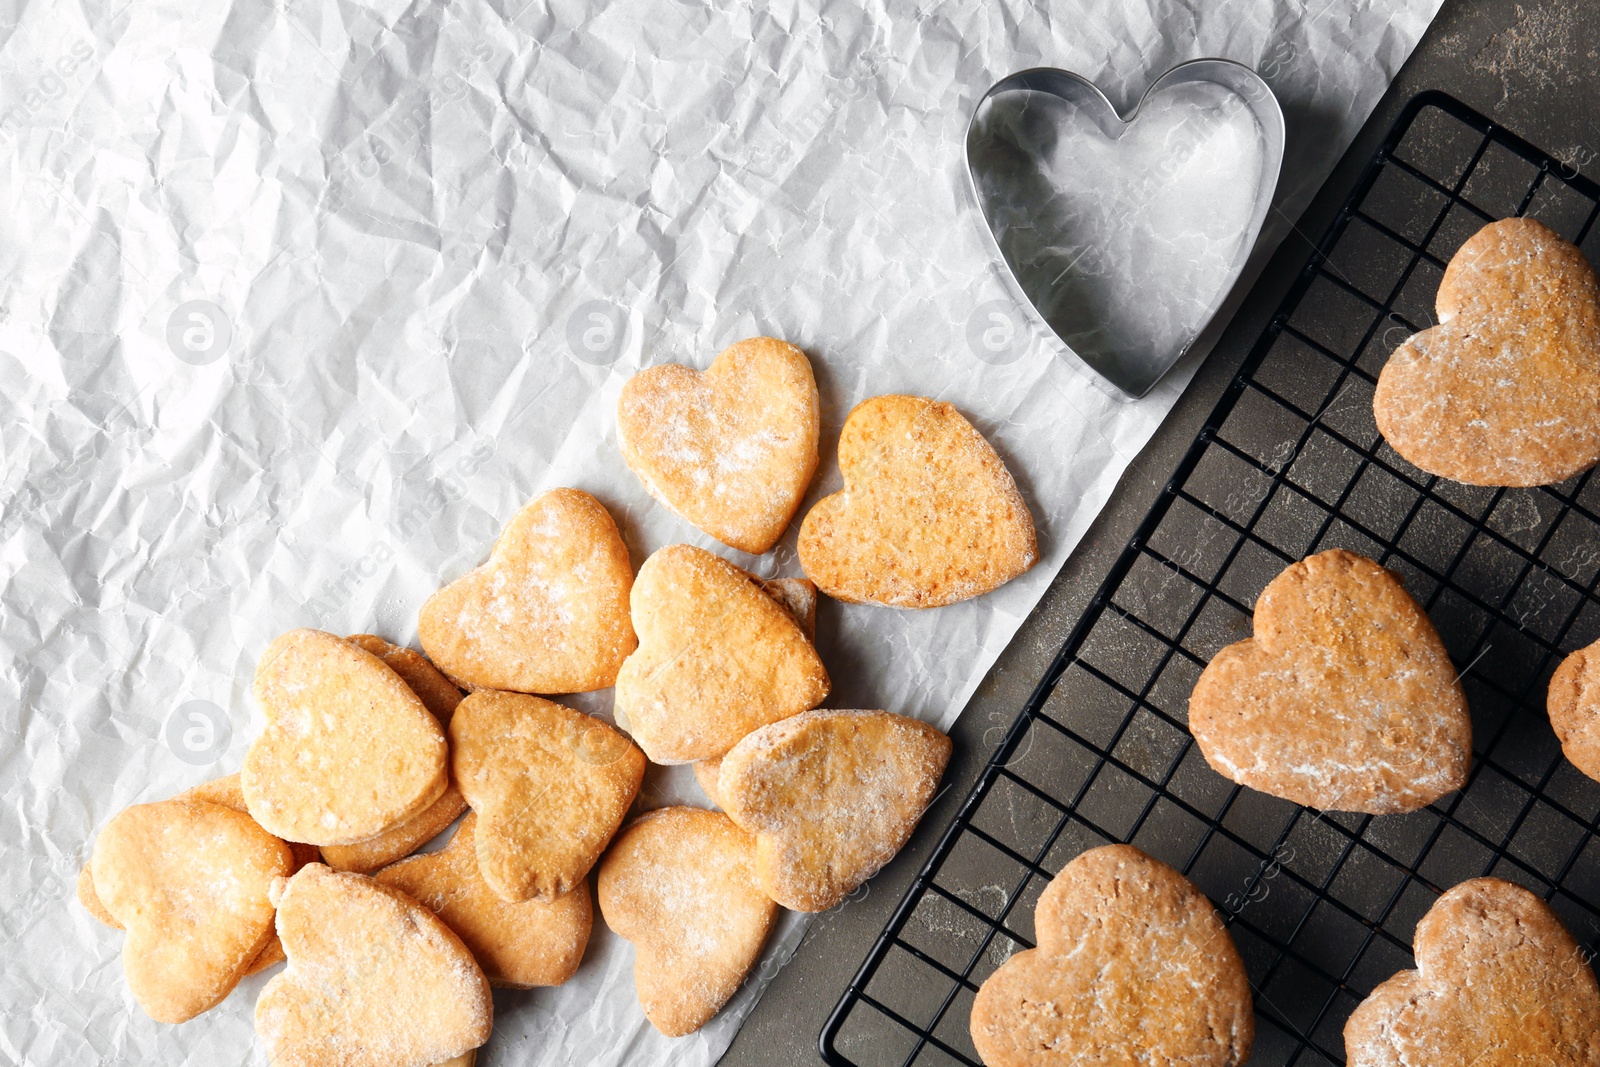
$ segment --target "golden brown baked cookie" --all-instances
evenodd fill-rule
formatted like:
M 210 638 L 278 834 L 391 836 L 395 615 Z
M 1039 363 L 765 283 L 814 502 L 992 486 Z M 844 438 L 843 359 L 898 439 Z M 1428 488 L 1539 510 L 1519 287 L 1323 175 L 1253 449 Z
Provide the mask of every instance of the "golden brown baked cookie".
M 615 701 L 618 717 L 652 761 L 668 765 L 720 756 L 751 730 L 817 705 L 829 692 L 828 673 L 792 615 L 746 573 L 726 560 L 689 545 L 670 545 L 654 553 L 641 568 L 632 592 L 633 623 L 640 637 L 640 648 L 625 662 L 617 680 Z
M 599 865 L 598 896 L 602 916 L 611 929 L 636 946 L 634 980 L 642 1007 L 651 1024 L 670 1038 L 690 1034 L 708 1022 L 734 993 L 758 958 L 778 908 L 760 889 L 754 873 L 754 841 L 723 813 L 671 806 L 651 812 L 627 826 Z
M 775 578 L 760 580 L 760 586 L 793 616 L 808 641 L 815 643 L 817 603 L 817 586 L 807 578 Z
M 396 645 L 383 638 L 370 634 L 350 635 L 347 640 L 382 660 L 398 674 L 446 729 L 455 708 L 463 697 L 462 691 L 424 655 L 410 648 Z
M 447 829 L 469 806 L 453 780 L 438 800 L 423 811 L 375 837 L 348 845 L 327 845 L 320 848 L 321 860 L 334 869 L 368 874 L 409 855 Z
M 1207 899 L 1176 871 L 1129 845 L 1112 845 L 1088 850 L 1066 866 L 1041 894 L 1035 913 L 1038 948 L 1017 952 L 981 985 L 973 1004 L 970 1026 L 973 1043 L 987 1067 L 1044 1067 L 1139 1064 L 1148 1067 L 1236 1067 L 1248 1058 L 1254 1036 L 1251 991 L 1238 950 Z
M 1380 374 L 1373 404 L 1378 428 L 1396 452 L 1425 471 L 1464 483 L 1494 486 L 1538 486 L 1564 480 L 1600 462 L 1600 285 L 1580 250 L 1534 219 L 1516 218 L 1490 223 L 1460 246 L 1445 271 L 1435 303 L 1440 323 L 1413 336 L 1394 352 Z
M 125 808 L 99 833 L 91 861 L 93 888 L 106 913 L 126 931 L 122 955 L 126 979 L 137 1002 L 154 1020 L 173 1023 L 186 1021 L 223 1000 L 266 946 L 273 929 L 273 907 L 267 895 L 270 882 L 290 872 L 293 861 L 289 848 L 246 816 L 217 804 L 177 799 Z
M 574 974 L 581 961 L 592 927 L 592 905 L 587 882 L 580 882 L 573 890 L 551 901 L 507 902 L 491 890 L 480 874 L 474 838 L 477 817 L 469 812 L 449 845 L 440 851 L 411 857 L 377 872 L 376 880 L 404 892 L 433 911 L 457 934 L 472 953 L 492 985 L 525 988 L 561 985 Z
M 177 795 L 174 799 L 203 801 L 219 804 L 239 813 L 249 815 L 248 807 L 244 797 L 240 774 L 236 772 L 197 785 Z M 293 869 L 296 871 L 307 863 L 316 862 L 320 856 L 316 846 L 297 842 L 287 841 L 294 860 Z
M 1600 641 L 1567 655 L 1552 676 L 1547 690 L 1547 709 L 1552 727 L 1562 746 L 1564 754 L 1583 774 L 1600 781 Z
M 1026 572 L 1038 560 L 1034 523 L 1011 475 L 993 448 L 951 404 L 918 397 L 881 395 L 863 402 L 850 413 L 841 432 L 838 454 L 845 488 L 817 502 L 803 520 L 798 545 L 801 567 L 822 591 L 838 600 L 908 608 L 939 607 L 981 595 Z
M 247 967 L 244 973 L 244 978 L 254 975 L 286 960 L 286 954 L 274 928 L 272 935 L 262 950 Z
M 235 773 L 200 784 L 178 795 L 177 799 L 201 800 L 218 804 L 248 816 L 248 808 L 244 798 L 240 773 Z M 286 959 L 281 943 L 274 929 L 266 945 L 246 970 L 246 976 L 255 974 Z M 291 875 L 305 865 L 319 860 L 319 851 L 316 846 L 297 842 L 286 842 L 292 854 Z
M 695 762 L 693 766 L 697 782 L 714 805 L 726 809 L 720 791 L 720 780 L 721 766 L 725 755 Z
M 461 940 L 434 914 L 402 892 L 360 875 L 313 864 L 274 886 L 278 931 L 288 954 L 288 968 L 268 982 L 255 1005 L 255 1028 L 272 1067 L 429 1067 L 483 1045 L 492 1030 L 492 1002 L 488 981 Z
M 541 494 L 517 513 L 498 538 L 487 562 L 438 591 L 424 605 L 419 616 L 419 636 L 425 652 L 439 669 L 464 687 L 553 694 L 584 692 L 610 687 L 623 660 L 637 645 L 627 610 L 632 571 L 627 549 L 608 511 L 592 496 L 576 489 L 560 488 Z
M 622 822 L 638 791 L 647 764 L 643 753 L 618 731 L 601 720 L 536 696 L 483 690 L 469 695 L 459 706 L 451 726 L 452 764 L 459 787 L 478 817 L 475 833 L 476 852 L 483 879 L 506 901 L 554 900 L 579 886 Z
M 94 918 L 103 924 L 119 930 L 123 929 L 121 923 L 105 909 L 99 898 L 93 882 L 91 863 L 85 863 L 79 872 L 76 883 L 76 895 L 82 907 Z
M 634 375 L 623 388 L 618 403 L 618 431 L 623 458 L 653 496 L 677 514 L 728 546 L 760 555 L 772 547 L 789 525 L 818 464 L 819 398 L 810 363 L 798 347 L 773 338 L 758 337 L 737 342 L 723 351 L 703 373 L 675 363 L 655 366 Z
M 441 833 L 467 809 L 466 801 L 452 778 L 443 794 L 429 807 L 394 827 L 372 838 L 349 845 L 329 845 L 321 849 L 321 858 L 334 869 L 370 873 L 408 855 Z M 411 649 L 394 645 L 379 637 L 363 634 L 347 639 L 387 663 L 418 696 L 446 731 L 456 707 L 462 699 L 463 693 L 423 656 Z
M 1475 1067 L 1594 1067 L 1600 1063 L 1600 988 L 1585 955 L 1550 907 L 1528 890 L 1497 878 L 1480 878 L 1461 883 L 1440 897 L 1417 925 L 1414 944 L 1417 969 L 1400 972 L 1378 986 L 1347 1020 L 1344 1035 L 1348 1067 L 1403 1067 L 1420 1064 L 1471 1064 Z
M 751 732 L 722 758 L 715 799 L 738 825 L 756 836 L 756 873 L 763 890 L 783 907 L 813 913 L 831 908 L 883 867 L 905 844 L 933 797 L 951 752 L 951 739 L 933 727 L 909 717 L 878 711 L 818 711 L 814 709 Z
M 779 578 L 759 580 L 761 587 L 791 614 L 799 624 L 807 640 L 815 644 L 817 600 L 817 589 L 814 583 L 805 578 Z M 723 807 L 717 792 L 717 784 L 720 773 L 721 757 L 713 757 L 693 763 L 695 775 L 702 788 L 713 803 Z
M 237 773 L 195 786 L 173 799 L 202 801 L 219 804 L 242 814 L 248 815 Z M 104 924 L 120 930 L 122 926 L 100 903 L 93 881 L 91 866 L 86 863 L 78 875 L 77 892 L 79 901 L 92 916 Z M 285 959 L 282 948 L 274 930 L 263 949 L 245 971 L 245 976 L 253 975 Z M 319 855 L 316 846 L 287 842 L 292 857 L 291 874 L 307 863 L 316 861 Z
M 94 887 L 91 865 L 85 864 L 80 870 L 76 884 L 77 896 L 81 904 L 93 918 L 107 926 L 120 930 L 124 929 L 121 923 L 104 908 Z M 281 944 L 274 930 L 266 944 L 244 971 L 243 977 L 251 976 L 285 959 Z M 292 863 L 292 869 L 297 869 L 302 863 Z
M 279 636 L 262 655 L 255 671 L 254 696 L 268 723 L 247 751 L 240 780 L 250 815 L 267 830 L 284 839 L 318 845 L 350 844 L 372 838 L 421 812 L 438 800 L 448 785 L 446 740 L 438 721 L 402 678 L 379 658 L 352 643 L 321 631 L 301 629 Z
M 1254 637 L 1223 648 L 1203 671 L 1190 697 L 1189 726 L 1210 766 L 1232 781 L 1314 808 L 1380 814 L 1413 811 L 1466 784 L 1471 751 L 1471 722 L 1456 670 L 1428 617 L 1391 573 L 1366 557 L 1333 549 L 1291 565 L 1269 583 L 1255 604 Z

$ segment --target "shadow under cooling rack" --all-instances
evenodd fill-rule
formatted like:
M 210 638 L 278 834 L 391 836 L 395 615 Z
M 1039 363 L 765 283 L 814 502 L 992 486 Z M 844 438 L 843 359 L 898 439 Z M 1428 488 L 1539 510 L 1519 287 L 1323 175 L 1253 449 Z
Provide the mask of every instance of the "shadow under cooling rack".
M 1182 871 L 1213 900 L 1239 947 L 1256 995 L 1256 1065 L 1344 1063 L 1342 1025 L 1372 987 L 1412 964 L 1413 926 L 1440 893 L 1463 880 L 1489 873 L 1524 885 L 1548 899 L 1582 945 L 1600 946 L 1600 787 L 1563 760 L 1543 707 L 1546 682 L 1562 655 L 1600 638 L 1600 481 L 1587 476 L 1531 491 L 1474 488 L 1438 479 L 1413 468 L 1381 440 L 1371 410 L 1375 377 L 1396 345 L 1433 321 L 1433 300 L 1445 265 L 1460 244 L 1488 220 L 1532 215 L 1586 249 L 1600 205 L 1600 187 L 1446 95 L 1426 92 L 1409 103 L 1262 337 L 999 748 L 828 1021 L 820 1042 L 830 1065 L 979 1064 L 967 1030 L 975 989 L 1013 952 L 1033 945 L 1033 906 L 1052 876 L 1086 848 L 1127 841 Z M 1186 728 L 1188 695 L 1203 666 L 1221 647 L 1250 635 L 1254 597 L 1290 562 L 1340 546 L 1387 565 L 1427 610 L 1460 669 L 1472 712 L 1475 756 L 1467 788 L 1411 815 L 1378 817 L 1318 812 L 1236 786 L 1208 768 Z

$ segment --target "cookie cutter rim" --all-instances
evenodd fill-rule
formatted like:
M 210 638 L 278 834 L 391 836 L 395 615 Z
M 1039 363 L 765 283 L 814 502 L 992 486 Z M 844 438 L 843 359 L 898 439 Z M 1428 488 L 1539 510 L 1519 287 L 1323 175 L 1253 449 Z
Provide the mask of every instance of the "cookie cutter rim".
M 1280 102 L 1262 77 L 1252 67 L 1224 58 L 1197 58 L 1172 66 L 1149 85 L 1126 115 L 1119 112 L 1102 90 L 1088 77 L 1057 67 L 1032 67 L 1006 75 L 986 89 L 973 105 L 962 141 L 967 193 L 978 214 L 989 248 L 1005 269 L 1001 272 L 1010 289 L 1077 361 L 1124 396 L 1136 400 L 1142 398 L 1191 351 L 1209 349 L 1263 265 L 1265 257 L 1257 256 L 1260 234 L 1281 177 L 1286 127 Z M 1234 92 L 1250 110 L 1263 134 L 1266 149 L 1261 168 L 1262 181 L 1234 263 L 1208 309 L 1187 340 L 1158 364 L 1154 373 L 1119 373 L 1128 362 L 1113 355 L 1090 359 L 1067 342 L 1023 287 L 1016 268 L 1002 246 L 979 191 L 973 160 L 973 140 L 980 113 L 993 96 L 1015 91 L 1042 92 L 1074 104 L 1087 111 L 1105 135 L 1116 140 L 1136 122 L 1145 103 L 1161 89 L 1192 81 L 1219 84 Z

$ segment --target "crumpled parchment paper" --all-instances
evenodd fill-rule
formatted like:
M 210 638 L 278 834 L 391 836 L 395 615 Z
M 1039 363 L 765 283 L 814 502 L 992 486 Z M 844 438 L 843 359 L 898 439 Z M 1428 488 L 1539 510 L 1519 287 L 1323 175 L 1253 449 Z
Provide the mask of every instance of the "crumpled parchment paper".
M 1327 174 L 1433 16 L 1439 0 L 1241 0 L 1223 5 L 1083 0 L 1038 7 L 1023 0 L 749 5 L 688 0 L 544 3 L 287 0 L 209 4 L 175 1 L 127 5 L 18 3 L 0 24 L 0 345 L 3 475 L 0 505 L 0 911 L 8 962 L 0 973 L 0 1061 L 29 1064 L 259 1062 L 250 1021 L 259 975 L 218 1008 L 183 1027 L 153 1024 L 135 1008 L 120 977 L 119 937 L 74 903 L 73 880 L 98 828 L 118 810 L 235 770 L 259 724 L 247 695 L 255 657 L 276 633 L 301 625 L 415 641 L 414 614 L 427 593 L 480 561 L 503 521 L 540 489 L 569 484 L 593 492 L 614 512 L 638 565 L 653 548 L 681 539 L 720 551 L 762 575 L 798 574 L 792 538 L 761 560 L 727 552 L 652 502 L 618 456 L 612 410 L 626 376 L 661 360 L 705 365 L 725 343 L 760 332 L 796 341 L 813 357 L 824 403 L 824 461 L 807 503 L 840 485 L 833 451 L 844 414 L 863 397 L 899 391 L 951 399 L 1003 453 L 1039 522 L 1042 558 L 1035 570 L 992 596 L 917 614 L 823 604 L 819 642 L 835 683 L 830 706 L 888 708 L 948 726 L 1192 374 L 1193 357 L 1137 405 L 1117 399 L 1073 363 L 1007 292 L 965 198 L 959 148 L 970 104 L 1000 74 L 1051 64 L 1093 75 L 1121 107 L 1178 60 L 1216 54 L 1256 66 L 1283 101 L 1289 151 L 1266 241 L 1276 242 Z M 802 934 L 802 917 L 787 916 L 756 975 L 717 1019 L 692 1038 L 664 1040 L 645 1023 L 631 988 L 632 949 L 598 925 L 582 971 L 565 988 L 498 995 L 496 1032 L 479 1064 L 711 1064 Z M 686 768 L 651 776 L 644 803 L 700 798 Z M 609 693 L 579 703 L 606 714 Z

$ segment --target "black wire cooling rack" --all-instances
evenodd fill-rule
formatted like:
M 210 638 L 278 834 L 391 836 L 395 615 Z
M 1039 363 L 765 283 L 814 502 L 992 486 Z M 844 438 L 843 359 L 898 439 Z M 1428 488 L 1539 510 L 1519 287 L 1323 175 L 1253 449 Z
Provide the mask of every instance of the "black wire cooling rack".
M 967 1030 L 975 990 L 1013 952 L 1032 945 L 1034 904 L 1052 875 L 1087 847 L 1127 841 L 1181 870 L 1213 899 L 1239 947 L 1256 995 L 1255 1065 L 1343 1064 L 1342 1025 L 1376 984 L 1410 966 L 1413 927 L 1438 894 L 1465 879 L 1493 873 L 1546 897 L 1589 951 L 1600 945 L 1600 787 L 1563 760 L 1543 707 L 1546 682 L 1562 655 L 1600 638 L 1600 480 L 1589 475 L 1533 491 L 1474 488 L 1437 479 L 1413 468 L 1380 439 L 1370 406 L 1377 372 L 1402 339 L 1430 324 L 1442 269 L 1459 245 L 1488 220 L 1529 214 L 1583 246 L 1600 211 L 1600 186 L 1448 96 L 1427 92 L 1410 101 L 1249 357 L 1016 721 L 824 1027 L 819 1048 L 830 1065 L 979 1064 Z M 1316 812 L 1234 785 L 1209 769 L 1186 729 L 1188 695 L 1203 666 L 1221 647 L 1250 635 L 1253 599 L 1286 564 L 1333 546 L 1357 551 L 1390 567 L 1427 609 L 1461 671 L 1473 717 L 1475 757 L 1468 787 L 1415 814 L 1376 817 Z

